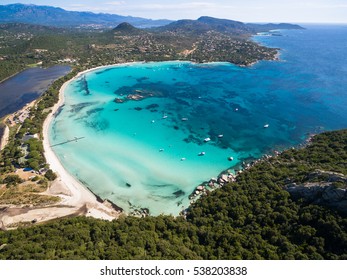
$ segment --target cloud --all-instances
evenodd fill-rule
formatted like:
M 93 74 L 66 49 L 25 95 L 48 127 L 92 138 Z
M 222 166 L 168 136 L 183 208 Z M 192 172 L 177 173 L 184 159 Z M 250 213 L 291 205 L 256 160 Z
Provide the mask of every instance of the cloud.
M 324 3 L 310 2 L 299 3 L 299 5 L 307 8 L 316 9 L 332 9 L 347 8 L 347 4 L 343 3 L 326 3 L 324 0 Z
M 82 8 L 83 6 L 83 8 L 87 6 L 83 4 L 70 4 L 67 6 L 74 8 Z
M 111 10 L 106 8 L 102 8 L 91 6 L 86 5 L 82 4 L 70 4 L 66 6 L 60 6 L 64 9 L 71 11 L 80 11 L 78 12 L 85 11 L 97 13 L 104 12 L 106 13 L 110 11 Z
M 220 8 L 220 6 L 215 3 L 207 2 L 190 2 L 186 3 L 166 4 L 147 4 L 139 5 L 135 6 L 139 9 L 144 10 L 176 10 L 197 9 L 211 9 Z
M 111 1 L 113 2 L 108 2 L 104 3 L 105 5 L 116 6 L 124 5 L 125 3 L 125 1 Z

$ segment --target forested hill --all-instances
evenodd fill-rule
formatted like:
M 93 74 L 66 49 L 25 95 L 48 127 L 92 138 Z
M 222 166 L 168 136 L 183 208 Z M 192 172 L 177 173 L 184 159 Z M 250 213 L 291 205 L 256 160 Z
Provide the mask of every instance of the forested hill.
M 321 172 L 322 176 L 315 177 L 315 182 L 323 183 L 331 178 L 323 175 L 329 173 L 344 179 L 347 173 L 347 130 L 334 132 L 328 132 L 314 137 L 313 142 L 303 149 L 292 149 L 284 152 L 280 155 L 260 162 L 238 176 L 237 181 L 203 197 L 189 209 L 186 217 L 177 217 L 165 216 L 140 218 L 128 217 L 111 222 L 82 217 L 62 220 L 6 232 L 0 232 L 0 258 L 5 259 L 347 259 L 347 216 L 341 212 L 300 199 L 294 201 L 283 188 L 289 184 L 304 184 L 312 179 L 311 173 Z M 344 191 L 347 185 L 338 181 L 330 181 L 332 189 Z
M 248 24 L 237 21 L 226 19 L 222 19 L 211 17 L 206 16 L 202 16 L 196 20 L 181 20 L 175 21 L 164 26 L 157 27 L 152 29 L 162 32 L 189 33 L 195 35 L 202 35 L 212 31 L 217 32 L 224 34 L 240 36 L 248 36 L 252 34 L 256 34 L 258 32 L 264 32 L 276 29 L 305 29 L 299 25 L 293 24 L 284 23 L 278 24 L 254 24 L 256 23 Z

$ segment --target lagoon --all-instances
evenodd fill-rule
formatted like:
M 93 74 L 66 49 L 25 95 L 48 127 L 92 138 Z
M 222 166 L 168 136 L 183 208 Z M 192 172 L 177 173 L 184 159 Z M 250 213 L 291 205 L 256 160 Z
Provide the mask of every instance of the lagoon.
M 37 67 L 28 69 L 21 72 L 0 83 L 0 118 L 13 113 L 23 108 L 26 104 L 31 102 L 38 98 L 49 86 L 53 81 L 67 74 L 71 70 L 71 66 L 54 66 L 47 68 L 41 68 Z M 4 128 L 0 125 L 0 140 L 2 137 Z
M 42 68 L 38 67 L 27 69 L 0 83 L 0 118 L 4 116 L 15 112 L 27 104 L 38 98 L 49 86 L 53 81 L 67 74 L 71 70 L 71 66 L 54 66 L 47 68 Z

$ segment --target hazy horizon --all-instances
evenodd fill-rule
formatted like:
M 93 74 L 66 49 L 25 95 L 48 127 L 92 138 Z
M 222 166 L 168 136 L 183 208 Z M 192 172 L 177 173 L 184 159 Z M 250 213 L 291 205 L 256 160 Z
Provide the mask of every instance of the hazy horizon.
M 81 11 L 97 13 L 105 13 L 154 19 L 168 19 L 172 20 L 185 19 L 196 19 L 202 16 L 209 16 L 234 20 L 245 22 L 273 22 L 277 23 L 281 22 L 311 24 L 347 24 L 347 0 L 296 0 L 281 2 L 270 0 L 264 0 L 260 1 L 252 0 L 216 0 L 188 1 L 178 0 L 173 5 L 172 1 L 164 0 L 160 1 L 156 0 L 143 1 L 139 0 L 125 1 L 106 1 L 102 2 L 93 0 L 22 0 L 20 1 L 2 0 L 2 5 L 13 4 L 19 3 L 50 6 L 62 8 L 69 11 Z

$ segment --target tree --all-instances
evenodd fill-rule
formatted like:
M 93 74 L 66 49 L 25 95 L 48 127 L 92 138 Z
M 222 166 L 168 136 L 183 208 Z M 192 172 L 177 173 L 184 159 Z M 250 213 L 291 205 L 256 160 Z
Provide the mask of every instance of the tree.
M 53 181 L 57 178 L 57 176 L 50 168 L 45 174 L 45 176 L 48 180 Z
M 6 176 L 3 180 L 3 183 L 6 184 L 7 187 L 16 186 L 18 184 L 23 182 L 23 180 L 17 175 L 10 175 Z

